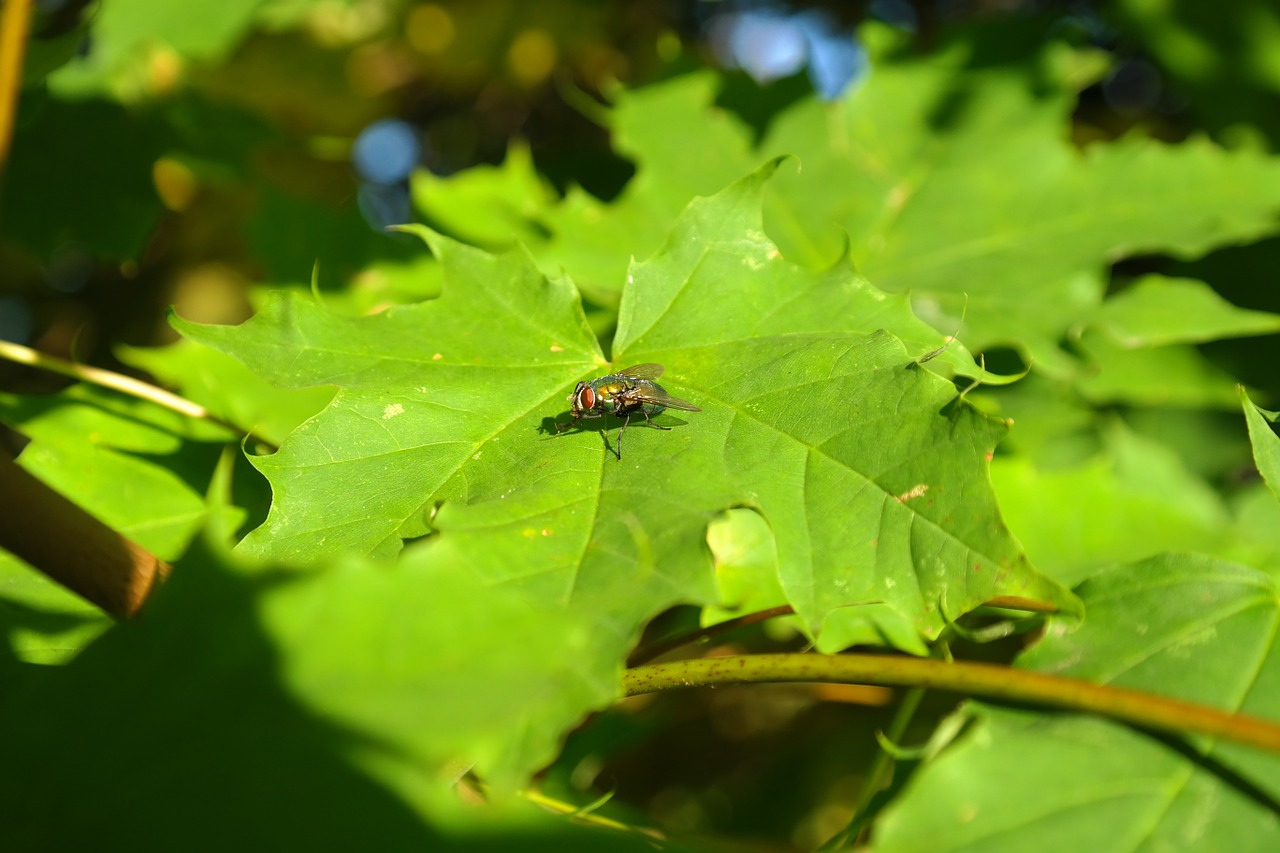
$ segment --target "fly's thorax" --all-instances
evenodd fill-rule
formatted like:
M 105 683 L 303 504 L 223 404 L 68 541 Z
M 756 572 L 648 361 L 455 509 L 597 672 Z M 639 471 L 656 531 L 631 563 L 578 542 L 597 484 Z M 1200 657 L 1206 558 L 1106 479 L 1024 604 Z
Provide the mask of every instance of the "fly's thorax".
M 635 388 L 634 382 L 611 376 L 597 380 L 591 384 L 596 404 L 604 410 L 611 413 L 615 412 L 621 407 L 627 405 L 626 397 L 628 392 Z

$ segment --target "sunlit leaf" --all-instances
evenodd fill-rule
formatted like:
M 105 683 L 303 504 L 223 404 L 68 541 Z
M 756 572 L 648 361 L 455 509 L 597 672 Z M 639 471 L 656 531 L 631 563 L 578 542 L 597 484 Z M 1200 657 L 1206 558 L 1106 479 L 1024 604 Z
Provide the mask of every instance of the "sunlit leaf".
M 1007 342 L 1039 354 L 1100 301 L 1101 293 L 1083 286 L 1080 275 L 1132 254 L 1167 251 L 1190 257 L 1222 243 L 1252 238 L 1275 230 L 1280 166 L 1256 151 L 1225 151 L 1200 138 L 1173 147 L 1136 136 L 1077 151 L 1064 130 L 1078 86 L 1090 82 L 1077 54 L 1061 45 L 1020 51 L 1015 45 L 1037 45 L 1022 24 L 1014 23 L 962 38 L 927 57 L 903 55 L 880 61 L 866 85 L 835 106 L 804 101 L 772 124 L 762 150 L 798 154 L 805 171 L 779 184 L 792 228 L 775 230 L 787 256 L 817 263 L 838 253 L 847 232 L 858 267 L 881 287 L 894 292 L 909 290 L 921 315 L 943 328 L 954 328 L 963 311 L 967 342 L 976 349 Z M 990 52 L 1002 52 L 1005 62 L 985 62 Z
M 1244 389 L 1240 387 L 1239 392 L 1244 408 L 1255 460 L 1259 471 L 1275 495 L 1280 499 L 1280 440 L 1271 424 L 1280 420 L 1280 415 L 1262 409 L 1253 404 Z
M 369 318 L 340 317 L 308 301 L 281 297 L 240 328 L 177 323 L 186 336 L 234 355 L 263 377 L 286 388 L 331 383 L 342 389 L 330 408 L 292 434 L 278 453 L 254 461 L 272 482 L 276 500 L 267 521 L 242 546 L 262 556 L 307 560 L 329 553 L 393 554 L 404 539 L 436 531 L 433 544 L 489 582 L 517 586 L 549 606 L 590 612 L 623 642 L 644 620 L 673 603 L 715 601 L 704 540 L 708 523 L 729 506 L 756 506 L 777 535 L 782 588 L 814 631 L 833 610 L 883 601 L 924 635 L 996 594 L 1017 594 L 1072 608 L 1070 596 L 1032 571 L 1003 527 L 986 479 L 986 458 L 1004 429 L 957 402 L 953 386 L 917 366 L 914 359 L 939 343 L 910 313 L 902 297 L 886 296 L 841 266 L 817 275 L 784 262 L 758 228 L 765 170 L 688 209 L 663 252 L 631 270 L 614 345 L 614 367 L 652 361 L 664 364 L 669 391 L 704 410 L 668 419 L 670 433 L 631 424 L 621 460 L 614 457 L 621 436 L 600 420 L 559 436 L 550 427 L 576 382 L 610 372 L 568 282 L 544 279 L 520 251 L 494 257 L 424 233 L 446 270 L 443 297 Z
M 1232 337 L 1274 333 L 1280 330 L 1280 315 L 1236 308 L 1203 283 L 1189 279 L 1171 279 L 1153 275 L 1143 277 L 1121 292 L 1106 299 L 1089 322 L 1126 347 L 1153 346 L 1175 343 L 1195 343 Z
M 164 348 L 122 348 L 118 354 L 127 364 L 147 370 L 159 379 L 179 389 L 185 397 L 207 408 L 214 414 L 266 440 L 278 443 L 293 429 L 320 410 L 332 399 L 334 389 L 321 387 L 286 391 L 269 385 L 236 361 L 222 354 L 186 341 L 181 341 Z

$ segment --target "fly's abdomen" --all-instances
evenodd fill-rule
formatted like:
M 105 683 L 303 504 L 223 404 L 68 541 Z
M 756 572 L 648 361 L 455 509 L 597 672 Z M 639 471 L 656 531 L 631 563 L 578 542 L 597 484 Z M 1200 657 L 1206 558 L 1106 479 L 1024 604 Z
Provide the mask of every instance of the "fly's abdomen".
M 656 382 L 649 380 L 636 380 L 635 384 L 638 391 L 642 394 L 644 398 L 649 398 L 654 396 L 663 397 L 667 396 L 665 389 Z M 667 407 L 660 403 L 654 402 L 649 399 L 645 399 L 644 404 L 644 408 L 650 415 L 654 415 L 664 411 Z

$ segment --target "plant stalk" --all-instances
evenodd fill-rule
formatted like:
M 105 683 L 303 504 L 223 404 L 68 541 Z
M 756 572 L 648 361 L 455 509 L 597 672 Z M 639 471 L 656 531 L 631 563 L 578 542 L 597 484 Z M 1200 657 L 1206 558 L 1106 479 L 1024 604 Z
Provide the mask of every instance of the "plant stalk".
M 626 697 L 676 688 L 768 682 L 809 682 L 848 683 L 940 689 L 985 698 L 1050 706 L 1105 716 L 1142 727 L 1182 734 L 1193 733 L 1218 737 L 1280 753 L 1280 724 L 1135 690 L 986 663 L 951 662 L 886 655 L 763 654 L 675 661 L 629 669 L 622 680 Z
M 26 365 L 111 389 L 155 404 L 188 417 L 209 421 L 225 428 L 236 434 L 245 434 L 245 430 L 217 416 L 198 404 L 149 383 L 111 371 L 69 361 L 14 343 L 0 340 L 0 358 Z M 273 444 L 249 430 L 248 436 L 256 442 L 274 448 Z

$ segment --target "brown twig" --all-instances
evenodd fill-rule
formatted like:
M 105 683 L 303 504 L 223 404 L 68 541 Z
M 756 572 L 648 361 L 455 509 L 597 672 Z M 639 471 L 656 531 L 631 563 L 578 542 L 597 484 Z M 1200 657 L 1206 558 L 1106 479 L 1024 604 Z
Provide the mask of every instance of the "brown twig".
M 31 20 L 33 0 L 6 0 L 0 7 L 0 180 L 6 171 L 20 92 L 26 42 Z
M 168 575 L 170 567 L 150 552 L 132 542 L 30 474 L 6 454 L 0 452 L 0 545 L 49 577 L 115 617 L 130 617 L 136 614 L 156 586 Z

